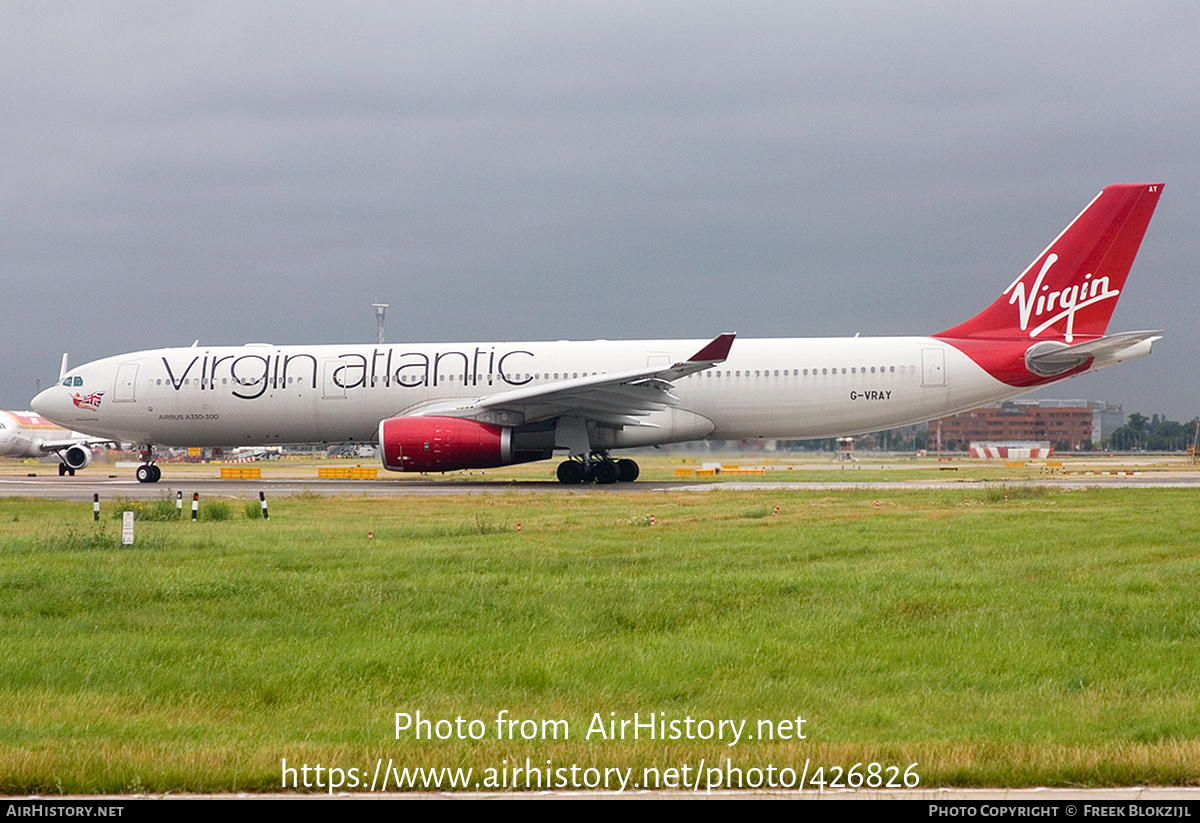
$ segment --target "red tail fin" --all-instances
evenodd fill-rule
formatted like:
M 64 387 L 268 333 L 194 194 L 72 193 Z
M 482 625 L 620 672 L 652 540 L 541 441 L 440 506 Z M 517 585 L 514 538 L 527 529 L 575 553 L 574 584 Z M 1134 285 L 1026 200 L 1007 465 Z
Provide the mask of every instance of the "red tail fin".
M 970 320 L 934 335 L 941 338 L 964 338 L 1060 340 L 1069 343 L 1076 339 L 1103 336 L 1162 190 L 1161 183 L 1107 186 L 1092 202 L 1006 290 L 996 302 Z

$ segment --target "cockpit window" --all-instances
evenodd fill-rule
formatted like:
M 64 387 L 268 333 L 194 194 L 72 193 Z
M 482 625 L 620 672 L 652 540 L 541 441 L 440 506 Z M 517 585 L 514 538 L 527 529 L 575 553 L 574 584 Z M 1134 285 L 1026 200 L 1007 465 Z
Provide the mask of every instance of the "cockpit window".
M 81 387 L 83 383 L 81 376 L 75 376 L 73 377 L 68 377 L 63 379 L 61 385 L 65 387 Z

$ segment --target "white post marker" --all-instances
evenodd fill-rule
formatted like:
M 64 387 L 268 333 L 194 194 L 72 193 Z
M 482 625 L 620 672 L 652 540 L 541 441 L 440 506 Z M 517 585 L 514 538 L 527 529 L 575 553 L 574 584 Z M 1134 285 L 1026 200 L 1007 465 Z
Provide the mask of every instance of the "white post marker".
M 93 507 L 94 521 L 99 522 L 100 513 L 99 494 L 94 492 L 93 499 Z
M 134 512 L 128 510 L 123 513 L 122 536 L 122 546 L 131 546 L 134 541 Z
M 177 514 L 180 520 L 182 518 L 182 491 L 177 491 Z
M 191 514 L 191 518 L 193 522 L 197 520 L 198 516 L 198 499 L 199 495 L 196 491 L 193 495 Z
M 259 493 L 259 498 L 261 505 L 262 516 L 264 520 L 269 519 L 268 507 L 267 503 L 265 499 L 265 493 L 261 491 Z

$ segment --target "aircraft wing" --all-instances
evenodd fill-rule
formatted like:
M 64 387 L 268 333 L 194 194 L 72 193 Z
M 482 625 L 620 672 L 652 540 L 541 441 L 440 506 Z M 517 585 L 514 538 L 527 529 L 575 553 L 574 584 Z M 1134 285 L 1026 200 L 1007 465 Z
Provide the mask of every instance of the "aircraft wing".
M 673 380 L 713 367 L 726 359 L 736 335 L 724 332 L 687 359 L 668 366 L 658 365 L 630 370 L 597 374 L 515 389 L 453 404 L 440 403 L 409 410 L 407 414 L 417 416 L 446 416 L 512 424 L 533 423 L 569 414 L 612 425 L 642 425 L 641 417 L 679 402 L 671 392 Z
M 56 440 L 36 440 L 36 447 L 44 454 L 56 453 L 74 446 L 91 446 L 107 444 L 113 442 L 110 440 L 99 440 L 81 435 L 75 438 Z

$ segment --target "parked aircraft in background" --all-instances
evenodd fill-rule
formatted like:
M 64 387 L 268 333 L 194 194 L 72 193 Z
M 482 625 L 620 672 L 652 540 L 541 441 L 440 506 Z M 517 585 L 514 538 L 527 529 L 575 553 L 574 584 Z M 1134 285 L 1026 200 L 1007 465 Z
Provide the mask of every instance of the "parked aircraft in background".
M 227 462 L 268 460 L 280 458 L 283 453 L 283 448 L 278 446 L 268 447 L 251 446 L 253 447 L 239 447 L 232 450 L 222 458 Z
M 87 467 L 91 460 L 91 446 L 96 445 L 97 440 L 64 429 L 31 411 L 0 411 L 0 457 L 21 458 L 42 458 L 53 454 L 59 458 L 59 475 L 74 475 L 76 471 Z
M 146 444 L 146 457 L 136 476 L 146 483 L 160 479 L 153 446 L 239 446 L 313 442 L 378 444 L 384 466 L 390 470 L 423 472 L 492 467 L 550 458 L 556 449 L 568 452 L 557 473 L 563 483 L 633 481 L 639 472 L 635 461 L 610 457 L 613 450 L 701 439 L 820 438 L 862 433 L 925 421 L 1012 397 L 1063 379 L 1149 354 L 1156 330 L 1106 335 L 1106 328 L 1161 192 L 1159 183 L 1106 187 L 989 308 L 963 323 L 927 337 L 734 340 L 734 334 L 694 340 L 300 346 L 261 345 L 160 349 L 111 357 L 76 367 L 32 401 L 37 412 L 62 425 L 104 437 Z

